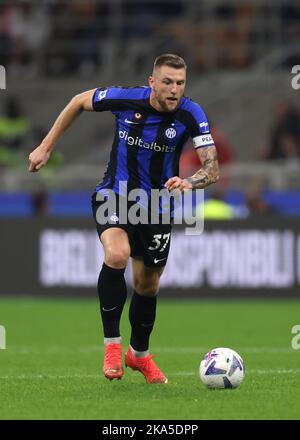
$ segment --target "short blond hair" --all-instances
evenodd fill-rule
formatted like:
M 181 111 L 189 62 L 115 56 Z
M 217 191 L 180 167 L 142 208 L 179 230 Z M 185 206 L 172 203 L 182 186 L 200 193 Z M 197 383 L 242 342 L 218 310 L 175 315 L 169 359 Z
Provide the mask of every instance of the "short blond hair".
M 178 69 L 184 68 L 186 71 L 187 67 L 187 66 L 184 60 L 184 59 L 177 55 L 173 54 L 170 54 L 166 53 L 168 54 L 163 54 L 157 57 L 154 62 L 153 71 L 157 68 L 165 65 L 173 68 Z

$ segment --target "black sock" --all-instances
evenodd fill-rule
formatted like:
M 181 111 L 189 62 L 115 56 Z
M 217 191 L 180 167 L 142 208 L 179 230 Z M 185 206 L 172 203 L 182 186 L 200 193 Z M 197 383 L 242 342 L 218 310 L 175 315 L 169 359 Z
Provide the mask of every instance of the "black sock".
M 100 303 L 100 308 L 103 326 L 104 336 L 107 338 L 120 336 L 120 331 L 119 327 L 121 316 L 127 296 L 127 290 L 124 275 L 125 269 L 116 269 L 109 267 L 104 262 L 99 276 L 98 283 L 98 291 Z
M 131 301 L 129 311 L 129 317 L 131 325 L 131 335 L 130 344 L 134 350 L 139 351 L 144 351 L 148 350 L 149 346 L 149 338 L 153 328 L 155 320 L 156 314 L 156 310 L 157 296 L 151 297 L 142 296 L 134 292 Z

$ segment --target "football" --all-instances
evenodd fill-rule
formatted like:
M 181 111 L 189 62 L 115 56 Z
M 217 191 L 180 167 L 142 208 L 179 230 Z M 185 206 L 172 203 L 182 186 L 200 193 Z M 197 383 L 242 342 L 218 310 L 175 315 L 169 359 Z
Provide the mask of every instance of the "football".
M 243 360 L 239 354 L 233 350 L 228 348 L 217 348 L 208 352 L 204 357 L 200 364 L 199 373 L 201 381 L 209 388 L 215 389 L 230 388 L 235 388 L 239 386 L 243 380 L 245 373 L 245 368 Z

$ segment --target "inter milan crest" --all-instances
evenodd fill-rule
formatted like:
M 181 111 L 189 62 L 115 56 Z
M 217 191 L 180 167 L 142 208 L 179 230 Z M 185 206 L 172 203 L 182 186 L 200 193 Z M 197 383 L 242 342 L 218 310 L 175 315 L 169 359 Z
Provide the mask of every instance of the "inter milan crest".
M 173 128 L 168 128 L 165 132 L 166 137 L 170 139 L 173 139 L 176 135 L 177 134 L 175 129 Z

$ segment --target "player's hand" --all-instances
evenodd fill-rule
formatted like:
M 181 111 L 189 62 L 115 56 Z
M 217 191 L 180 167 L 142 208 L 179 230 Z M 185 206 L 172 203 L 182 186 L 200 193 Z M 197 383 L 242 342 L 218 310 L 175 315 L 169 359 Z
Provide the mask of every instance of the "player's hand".
M 48 161 L 50 157 L 51 153 L 51 150 L 50 150 L 43 145 L 41 144 L 34 150 L 30 153 L 29 158 L 29 168 L 28 168 L 30 172 L 36 172 L 40 170 Z
M 170 191 L 175 190 L 179 190 L 182 192 L 192 189 L 192 184 L 185 179 L 181 179 L 180 177 L 176 176 L 175 176 L 167 180 L 164 186 Z

